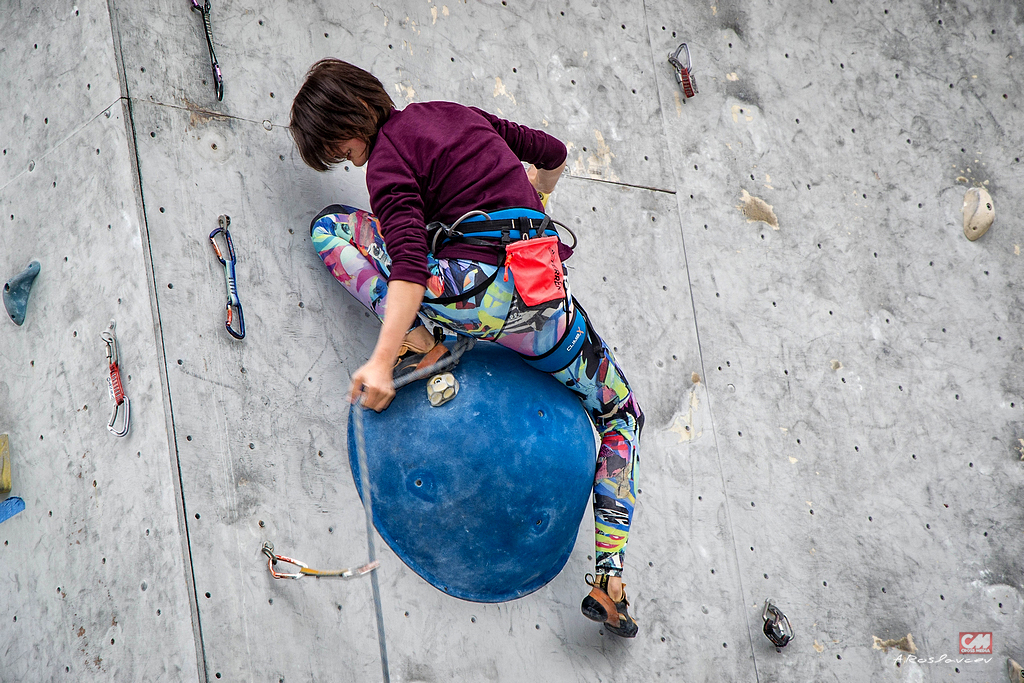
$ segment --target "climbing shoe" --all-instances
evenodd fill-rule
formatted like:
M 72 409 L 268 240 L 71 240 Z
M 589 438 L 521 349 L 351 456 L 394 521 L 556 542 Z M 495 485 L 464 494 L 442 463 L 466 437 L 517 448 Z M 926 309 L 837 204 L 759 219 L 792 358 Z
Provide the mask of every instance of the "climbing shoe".
M 449 349 L 442 343 L 443 334 L 438 327 L 431 342 L 425 343 L 412 337 L 415 329 L 407 335 L 401 347 L 393 371 L 393 378 L 396 383 L 403 377 L 416 371 L 434 365 L 449 353 Z
M 622 599 L 616 603 L 607 593 L 608 575 L 598 575 L 596 578 L 587 573 L 585 580 L 592 589 L 589 595 L 585 597 L 581 605 L 581 610 L 584 616 L 594 621 L 603 622 L 606 628 L 612 633 L 621 637 L 628 638 L 634 638 L 638 631 L 638 624 L 628 613 L 628 602 L 623 585 Z

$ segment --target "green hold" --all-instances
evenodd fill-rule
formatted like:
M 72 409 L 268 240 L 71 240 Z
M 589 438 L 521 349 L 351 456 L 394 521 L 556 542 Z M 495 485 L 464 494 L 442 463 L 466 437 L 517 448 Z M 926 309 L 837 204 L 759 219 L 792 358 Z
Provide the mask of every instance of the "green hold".
M 26 269 L 14 277 L 5 284 L 3 292 L 3 299 L 4 305 L 13 322 L 20 326 L 24 323 L 30 291 L 33 283 L 40 270 L 40 265 L 38 261 L 32 261 Z

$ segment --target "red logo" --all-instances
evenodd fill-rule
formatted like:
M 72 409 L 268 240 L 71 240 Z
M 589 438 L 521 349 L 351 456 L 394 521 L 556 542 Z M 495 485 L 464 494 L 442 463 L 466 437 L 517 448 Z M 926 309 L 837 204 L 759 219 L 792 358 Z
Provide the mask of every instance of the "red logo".
M 992 654 L 992 632 L 959 632 L 959 650 L 960 654 Z

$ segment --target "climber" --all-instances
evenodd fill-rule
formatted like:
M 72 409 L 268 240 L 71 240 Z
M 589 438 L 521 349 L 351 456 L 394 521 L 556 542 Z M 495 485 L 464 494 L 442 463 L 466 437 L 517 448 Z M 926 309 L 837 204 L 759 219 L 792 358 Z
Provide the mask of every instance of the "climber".
M 334 277 L 383 322 L 372 357 L 352 375 L 350 397 L 375 410 L 384 410 L 395 396 L 394 377 L 433 364 L 449 350 L 420 323 L 418 314 L 452 331 L 496 342 L 520 354 L 526 362 L 550 374 L 581 398 L 601 438 L 594 487 L 596 578 L 586 575 L 592 589 L 582 602 L 582 613 L 620 637 L 635 637 L 637 630 L 622 583 L 623 561 L 634 507 L 638 447 L 644 416 L 621 370 L 570 292 L 564 269 L 556 259 L 555 299 L 525 304 L 523 282 L 510 249 L 513 241 L 556 234 L 540 199 L 553 191 L 565 165 L 567 147 L 553 136 L 450 101 L 414 103 L 399 111 L 378 80 L 366 71 L 335 58 L 314 63 L 292 104 L 290 129 L 302 160 L 318 172 L 344 162 L 365 167 L 372 213 L 340 205 L 328 206 L 311 224 L 312 245 Z M 568 258 L 572 251 L 560 244 L 558 258 Z

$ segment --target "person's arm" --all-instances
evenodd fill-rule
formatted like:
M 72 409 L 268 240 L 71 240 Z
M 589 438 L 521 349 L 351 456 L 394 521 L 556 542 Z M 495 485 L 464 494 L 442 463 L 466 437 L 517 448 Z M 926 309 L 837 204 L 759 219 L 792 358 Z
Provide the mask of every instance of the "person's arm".
M 386 409 L 396 394 L 393 384 L 393 368 L 404 338 L 416 317 L 425 292 L 425 287 L 412 282 L 393 280 L 389 283 L 384 321 L 374 350 L 369 360 L 353 374 L 349 392 L 351 402 L 355 403 L 362 393 L 364 406 L 379 412 Z
M 391 263 L 385 316 L 375 348 L 369 360 L 353 374 L 349 392 L 350 400 L 355 402 L 362 394 L 365 406 L 379 412 L 389 405 L 395 394 L 393 383 L 393 370 L 402 342 L 415 319 L 425 292 L 425 285 L 429 276 L 423 202 L 415 173 L 386 135 L 380 133 L 367 168 L 367 185 L 372 209 L 380 221 L 380 229 Z
M 551 194 L 565 167 L 564 160 L 561 165 L 556 168 L 549 170 L 541 169 L 531 165 L 527 171 L 528 176 L 532 185 L 540 192 L 546 195 Z
M 482 116 L 503 139 L 520 160 L 535 166 L 540 170 L 546 169 L 559 170 L 564 166 L 567 156 L 567 148 L 561 141 L 545 132 L 502 119 L 475 107 L 469 108 Z

